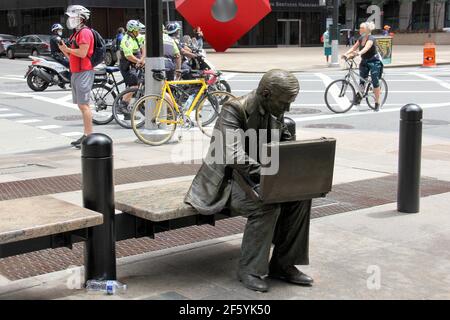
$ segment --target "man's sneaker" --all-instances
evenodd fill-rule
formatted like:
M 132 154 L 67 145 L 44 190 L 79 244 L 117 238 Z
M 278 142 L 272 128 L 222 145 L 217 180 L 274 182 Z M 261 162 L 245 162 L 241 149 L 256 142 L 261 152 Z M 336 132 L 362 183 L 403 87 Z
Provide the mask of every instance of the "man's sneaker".
M 130 110 L 129 112 L 128 108 L 128 104 L 122 101 L 118 111 L 124 115 L 124 120 L 127 121 L 131 120 Z
M 84 140 L 84 139 L 88 136 L 84 135 L 77 140 L 72 142 L 71 145 L 76 148 L 80 149 L 81 147 L 81 145 Z
M 379 103 L 375 103 L 375 110 L 374 108 L 375 112 L 379 112 L 380 110 L 380 104 Z

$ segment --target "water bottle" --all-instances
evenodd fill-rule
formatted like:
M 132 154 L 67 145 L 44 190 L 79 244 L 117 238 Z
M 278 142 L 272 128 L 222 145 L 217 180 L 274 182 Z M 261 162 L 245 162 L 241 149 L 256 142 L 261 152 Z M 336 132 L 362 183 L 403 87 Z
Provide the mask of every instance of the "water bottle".
M 86 288 L 88 291 L 95 292 L 102 292 L 107 294 L 108 295 L 113 295 L 117 293 L 118 291 L 123 292 L 127 291 L 127 286 L 117 281 L 109 280 L 89 280 L 86 284 Z
M 190 108 L 195 98 L 195 95 L 190 95 L 188 99 L 183 106 L 184 109 L 186 110 Z

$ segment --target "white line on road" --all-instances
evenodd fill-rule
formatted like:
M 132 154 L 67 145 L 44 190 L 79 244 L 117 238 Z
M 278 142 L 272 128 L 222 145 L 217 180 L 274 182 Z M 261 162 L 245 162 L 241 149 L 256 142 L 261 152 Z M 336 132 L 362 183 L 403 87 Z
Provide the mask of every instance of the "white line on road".
M 63 101 L 63 102 L 71 100 L 73 97 L 73 96 L 74 95 L 71 94 L 67 95 L 57 99 L 59 101 Z
M 84 133 L 76 132 L 69 132 L 67 133 L 63 133 L 60 135 L 68 137 L 82 136 L 83 134 Z
M 36 127 L 39 129 L 46 130 L 58 129 L 63 127 L 56 125 L 48 125 L 46 126 L 40 126 Z
M 222 77 L 222 78 L 227 81 L 229 81 L 238 75 L 235 73 L 228 73 L 226 74 Z
M 24 124 L 28 124 L 42 122 L 42 120 L 36 119 L 26 119 L 24 120 L 20 120 L 16 121 L 17 123 Z
M 59 100 L 50 98 L 26 93 L 4 92 L 0 92 L 0 95 L 18 96 L 19 97 L 30 98 L 41 101 L 57 105 L 66 107 L 72 109 L 79 110 L 77 106 L 71 103 L 60 101 Z
M 345 96 L 345 95 L 341 97 L 337 86 L 332 86 L 331 90 L 330 88 L 330 93 L 333 98 L 338 105 L 340 110 L 344 110 L 348 108 L 351 104 L 350 100 Z M 316 73 L 316 76 L 320 78 L 323 82 L 326 88 L 327 87 L 328 87 L 333 80 L 328 76 L 322 73 Z
M 0 77 L 0 79 L 6 80 L 19 81 L 25 82 L 28 80 L 21 78 L 5 77 Z
M 436 83 L 443 87 L 443 88 L 450 89 L 450 83 L 447 82 L 430 76 L 420 73 L 415 72 L 411 72 L 410 74 Z
M 12 113 L 8 114 L 0 114 L 0 118 L 6 118 L 21 117 L 23 116 L 23 114 L 17 113 Z
M 0 112 L 10 111 L 9 110 L 8 108 L 0 108 Z
M 297 123 L 313 121 L 317 121 L 329 119 L 341 118 L 361 116 L 375 115 L 385 113 L 399 112 L 403 106 L 395 108 L 383 109 L 378 112 L 356 112 L 340 114 L 331 114 L 318 116 L 304 117 L 297 118 L 293 117 Z M 425 110 L 429 109 L 446 107 L 450 107 L 450 103 L 435 103 L 431 104 L 424 104 L 420 106 Z
M 10 74 L 6 75 L 3 76 L 9 77 L 22 78 L 24 77 L 20 75 L 15 75 Z

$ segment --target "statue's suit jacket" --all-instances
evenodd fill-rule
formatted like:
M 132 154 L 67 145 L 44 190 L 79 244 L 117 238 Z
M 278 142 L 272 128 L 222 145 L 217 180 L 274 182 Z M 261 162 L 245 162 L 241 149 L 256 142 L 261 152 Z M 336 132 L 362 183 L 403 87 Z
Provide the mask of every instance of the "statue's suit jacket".
M 278 140 L 286 141 L 291 140 L 291 135 L 281 119 L 277 119 L 266 111 L 259 102 L 255 91 L 248 95 L 231 101 L 224 105 L 215 126 L 215 133 L 212 139 L 209 151 L 185 198 L 185 202 L 193 206 L 200 214 L 209 215 L 219 213 L 226 207 L 231 195 L 231 189 L 233 178 L 233 173 L 238 174 L 246 180 L 259 183 L 261 166 L 258 159 L 250 158 L 248 154 L 249 145 L 239 143 L 233 139 L 226 139 L 227 132 L 239 130 L 245 131 L 255 129 L 260 140 L 260 130 L 279 130 Z M 221 152 L 220 161 L 216 161 L 218 152 Z M 218 133 L 224 139 L 217 139 Z M 269 135 L 269 142 L 275 138 Z

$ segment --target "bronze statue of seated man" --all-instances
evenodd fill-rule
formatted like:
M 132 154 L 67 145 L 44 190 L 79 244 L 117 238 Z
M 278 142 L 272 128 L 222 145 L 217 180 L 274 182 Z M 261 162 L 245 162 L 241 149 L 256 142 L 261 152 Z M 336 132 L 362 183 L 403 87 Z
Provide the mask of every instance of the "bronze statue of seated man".
M 259 184 L 261 171 L 260 150 L 263 144 L 274 141 L 288 141 L 294 139 L 284 123 L 284 115 L 299 94 L 300 86 L 297 78 L 292 74 L 283 70 L 271 70 L 263 76 L 257 89 L 246 96 L 227 102 L 223 107 L 215 127 L 209 152 L 184 201 L 191 205 L 202 214 L 207 215 L 215 214 L 227 209 L 234 215 L 241 215 L 248 218 L 242 242 L 238 276 L 243 285 L 252 290 L 264 292 L 268 291 L 267 276 L 295 284 L 310 286 L 314 280 L 298 270 L 296 266 L 309 264 L 309 235 L 311 200 L 268 205 L 247 196 L 242 185 L 246 181 Z M 253 131 L 257 140 L 250 143 L 245 139 L 241 141 L 226 136 L 239 130 L 248 138 Z M 275 245 L 270 259 L 271 244 Z M 256 155 L 251 154 L 256 147 Z

